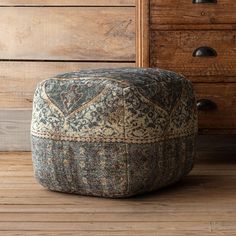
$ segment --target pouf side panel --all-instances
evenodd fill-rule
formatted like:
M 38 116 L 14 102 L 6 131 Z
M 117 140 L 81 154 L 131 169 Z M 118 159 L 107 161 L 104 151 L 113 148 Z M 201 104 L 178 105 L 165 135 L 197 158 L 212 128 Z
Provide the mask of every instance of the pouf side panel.
M 32 136 L 32 153 L 34 165 L 34 169 L 36 178 L 41 185 L 55 191 L 80 194 L 85 195 L 89 195 L 109 197 L 121 197 L 127 194 L 127 160 L 125 150 L 125 144 L 121 143 L 92 143 L 63 141 L 58 141 Z
M 171 136 L 171 134 L 177 133 L 181 134 L 185 136 L 191 134 L 197 133 L 198 131 L 198 117 L 196 103 L 196 99 L 192 84 L 191 82 L 187 80 L 183 80 L 182 92 L 180 97 L 171 111 L 170 116 L 170 122 L 167 130 L 168 136 Z
M 156 142 L 170 138 L 174 138 L 192 135 L 197 132 L 197 118 L 196 103 L 194 94 L 191 83 L 181 77 L 176 77 L 172 86 L 171 78 L 166 82 L 162 81 L 162 83 L 157 82 L 146 86 L 141 89 L 136 87 L 128 87 L 123 90 L 124 96 L 125 116 L 124 120 L 125 126 L 125 136 L 128 143 L 147 143 Z M 167 90 L 168 87 L 168 91 L 164 94 L 163 90 Z
M 31 133 L 38 136 L 56 140 L 81 141 L 91 141 L 120 142 L 124 140 L 124 130 L 123 113 L 124 113 L 122 88 L 118 87 L 117 83 L 103 82 L 104 87 L 101 93 L 95 94 L 94 96 L 86 92 L 83 93 L 87 95 L 86 100 L 90 95 L 92 98 L 80 106 L 78 100 L 76 106 L 72 106 L 73 102 L 69 100 L 70 96 L 76 99 L 71 91 L 72 89 L 76 90 L 76 94 L 82 94 L 84 90 L 82 89 L 90 89 L 85 86 L 84 87 L 85 81 L 76 80 L 70 82 L 66 81 L 66 85 L 63 87 L 65 81 L 59 81 L 51 79 L 38 85 L 34 98 L 32 122 L 31 129 Z
M 147 85 L 140 90 L 140 87 L 128 87 L 124 89 L 125 113 L 125 136 L 127 141 L 129 184 L 129 196 L 152 191 L 176 182 L 184 176 L 188 174 L 193 167 L 195 155 L 195 141 L 197 130 L 197 114 L 193 89 L 191 83 L 180 76 L 172 73 L 163 73 L 163 77 L 167 77 L 166 81 L 158 82 Z
M 167 186 L 176 182 L 186 175 L 192 170 L 195 158 L 195 145 L 196 135 L 193 135 L 185 137 L 181 137 L 149 144 L 132 144 L 128 145 L 129 159 L 128 163 L 129 177 L 129 195 L 133 195 L 153 191 L 159 189 L 159 188 Z

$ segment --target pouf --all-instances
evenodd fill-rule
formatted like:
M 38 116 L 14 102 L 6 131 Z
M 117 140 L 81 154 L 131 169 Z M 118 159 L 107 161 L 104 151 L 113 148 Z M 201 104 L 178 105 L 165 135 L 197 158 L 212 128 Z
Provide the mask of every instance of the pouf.
M 191 83 L 182 76 L 172 72 L 159 69 L 123 68 L 119 69 L 108 69 L 84 70 L 77 72 L 62 74 L 39 83 L 36 89 L 33 104 L 33 111 L 31 128 L 32 146 L 32 153 L 35 175 L 40 184 L 52 190 L 69 193 L 117 198 L 130 196 L 156 190 L 160 188 L 174 183 L 189 173 L 193 166 L 195 153 L 195 139 L 197 131 L 197 116 L 194 93 Z

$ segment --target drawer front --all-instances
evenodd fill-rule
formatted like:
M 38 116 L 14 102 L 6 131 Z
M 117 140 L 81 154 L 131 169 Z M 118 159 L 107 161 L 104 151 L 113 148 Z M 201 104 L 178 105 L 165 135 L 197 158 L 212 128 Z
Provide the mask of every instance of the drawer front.
M 235 120 L 236 112 L 236 83 L 195 83 L 194 86 L 198 102 L 199 110 L 199 129 L 236 129 L 236 118 Z
M 1 6 L 49 6 L 135 6 L 135 0 L 98 0 L 49 0 L 5 0 L 1 0 L 0 5 Z
M 0 44 L 0 59 L 11 60 L 68 60 L 72 61 L 76 60 L 91 61 L 135 61 L 135 7 L 0 7 L 0 27 L 1 31 Z
M 173 70 L 189 77 L 199 77 L 200 82 L 206 82 L 211 80 L 210 76 L 217 76 L 216 79 L 226 81 L 227 81 L 227 77 L 231 77 L 229 81 L 232 81 L 232 77 L 236 76 L 236 30 L 210 31 L 187 31 L 151 31 L 150 60 L 151 67 L 159 67 L 164 69 Z M 206 47 L 210 48 L 206 52 Z
M 175 25 L 182 24 L 223 24 L 228 23 L 232 24 L 236 23 L 236 1 L 232 0 L 218 0 L 217 3 L 209 4 L 200 3 L 198 4 L 193 4 L 192 0 L 177 0 L 179 1 L 173 0 L 151 0 L 151 24 L 158 29 L 158 25 L 169 24 L 177 24 Z

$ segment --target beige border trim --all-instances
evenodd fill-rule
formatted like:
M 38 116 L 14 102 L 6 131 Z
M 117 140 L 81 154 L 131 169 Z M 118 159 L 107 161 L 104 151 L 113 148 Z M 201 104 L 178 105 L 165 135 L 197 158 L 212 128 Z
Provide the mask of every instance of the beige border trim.
M 178 132 L 174 134 L 167 135 L 161 136 L 163 137 L 158 137 L 147 139 L 128 138 L 120 137 L 122 138 L 102 137 L 92 137 L 86 136 L 88 137 L 76 136 L 67 136 L 63 134 L 59 134 L 46 132 L 38 132 L 34 130 L 31 130 L 31 135 L 42 138 L 49 139 L 57 141 L 67 141 L 88 142 L 110 142 L 114 143 L 118 142 L 122 142 L 130 144 L 141 144 L 154 143 L 160 141 L 176 138 L 184 137 L 196 134 L 197 132 L 197 128 L 195 127 L 191 127 L 191 130 L 188 130 L 184 132 Z

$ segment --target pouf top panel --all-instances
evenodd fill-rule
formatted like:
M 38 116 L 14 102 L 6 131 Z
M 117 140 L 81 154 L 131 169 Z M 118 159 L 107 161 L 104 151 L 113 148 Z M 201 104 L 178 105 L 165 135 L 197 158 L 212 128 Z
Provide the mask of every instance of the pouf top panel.
M 152 84 L 155 84 L 155 82 L 167 82 L 171 79 L 171 83 L 181 83 L 182 76 L 174 72 L 160 69 L 156 68 L 117 68 L 113 69 L 100 69 L 84 70 L 73 72 L 58 74 L 55 78 L 65 79 L 84 78 L 89 78 L 93 79 L 102 78 L 106 78 L 106 80 L 112 79 L 124 87 L 135 86 L 140 87 Z
M 56 77 L 43 81 L 38 85 L 35 93 L 34 102 L 32 124 L 31 130 L 33 135 L 56 140 L 83 141 L 121 142 L 136 143 L 149 143 L 173 137 L 187 136 L 196 132 L 196 118 L 195 99 L 191 83 L 182 76 L 173 72 L 157 69 L 125 68 L 118 69 L 107 69 L 85 70 L 57 75 Z
M 77 72 L 72 72 L 58 75 L 54 78 L 50 79 L 45 82 L 45 91 L 50 99 L 63 111 L 63 113 L 68 115 L 75 110 L 91 100 L 101 93 L 105 89 L 110 89 L 118 92 L 119 88 L 126 89 L 137 90 L 141 95 L 157 104 L 166 110 L 171 110 L 176 101 L 181 95 L 183 84 L 185 80 L 183 77 L 176 73 L 164 70 L 148 68 L 149 69 L 135 68 L 119 68 L 117 69 L 106 69 L 84 70 Z M 70 100 L 70 103 L 67 103 L 63 100 Z

